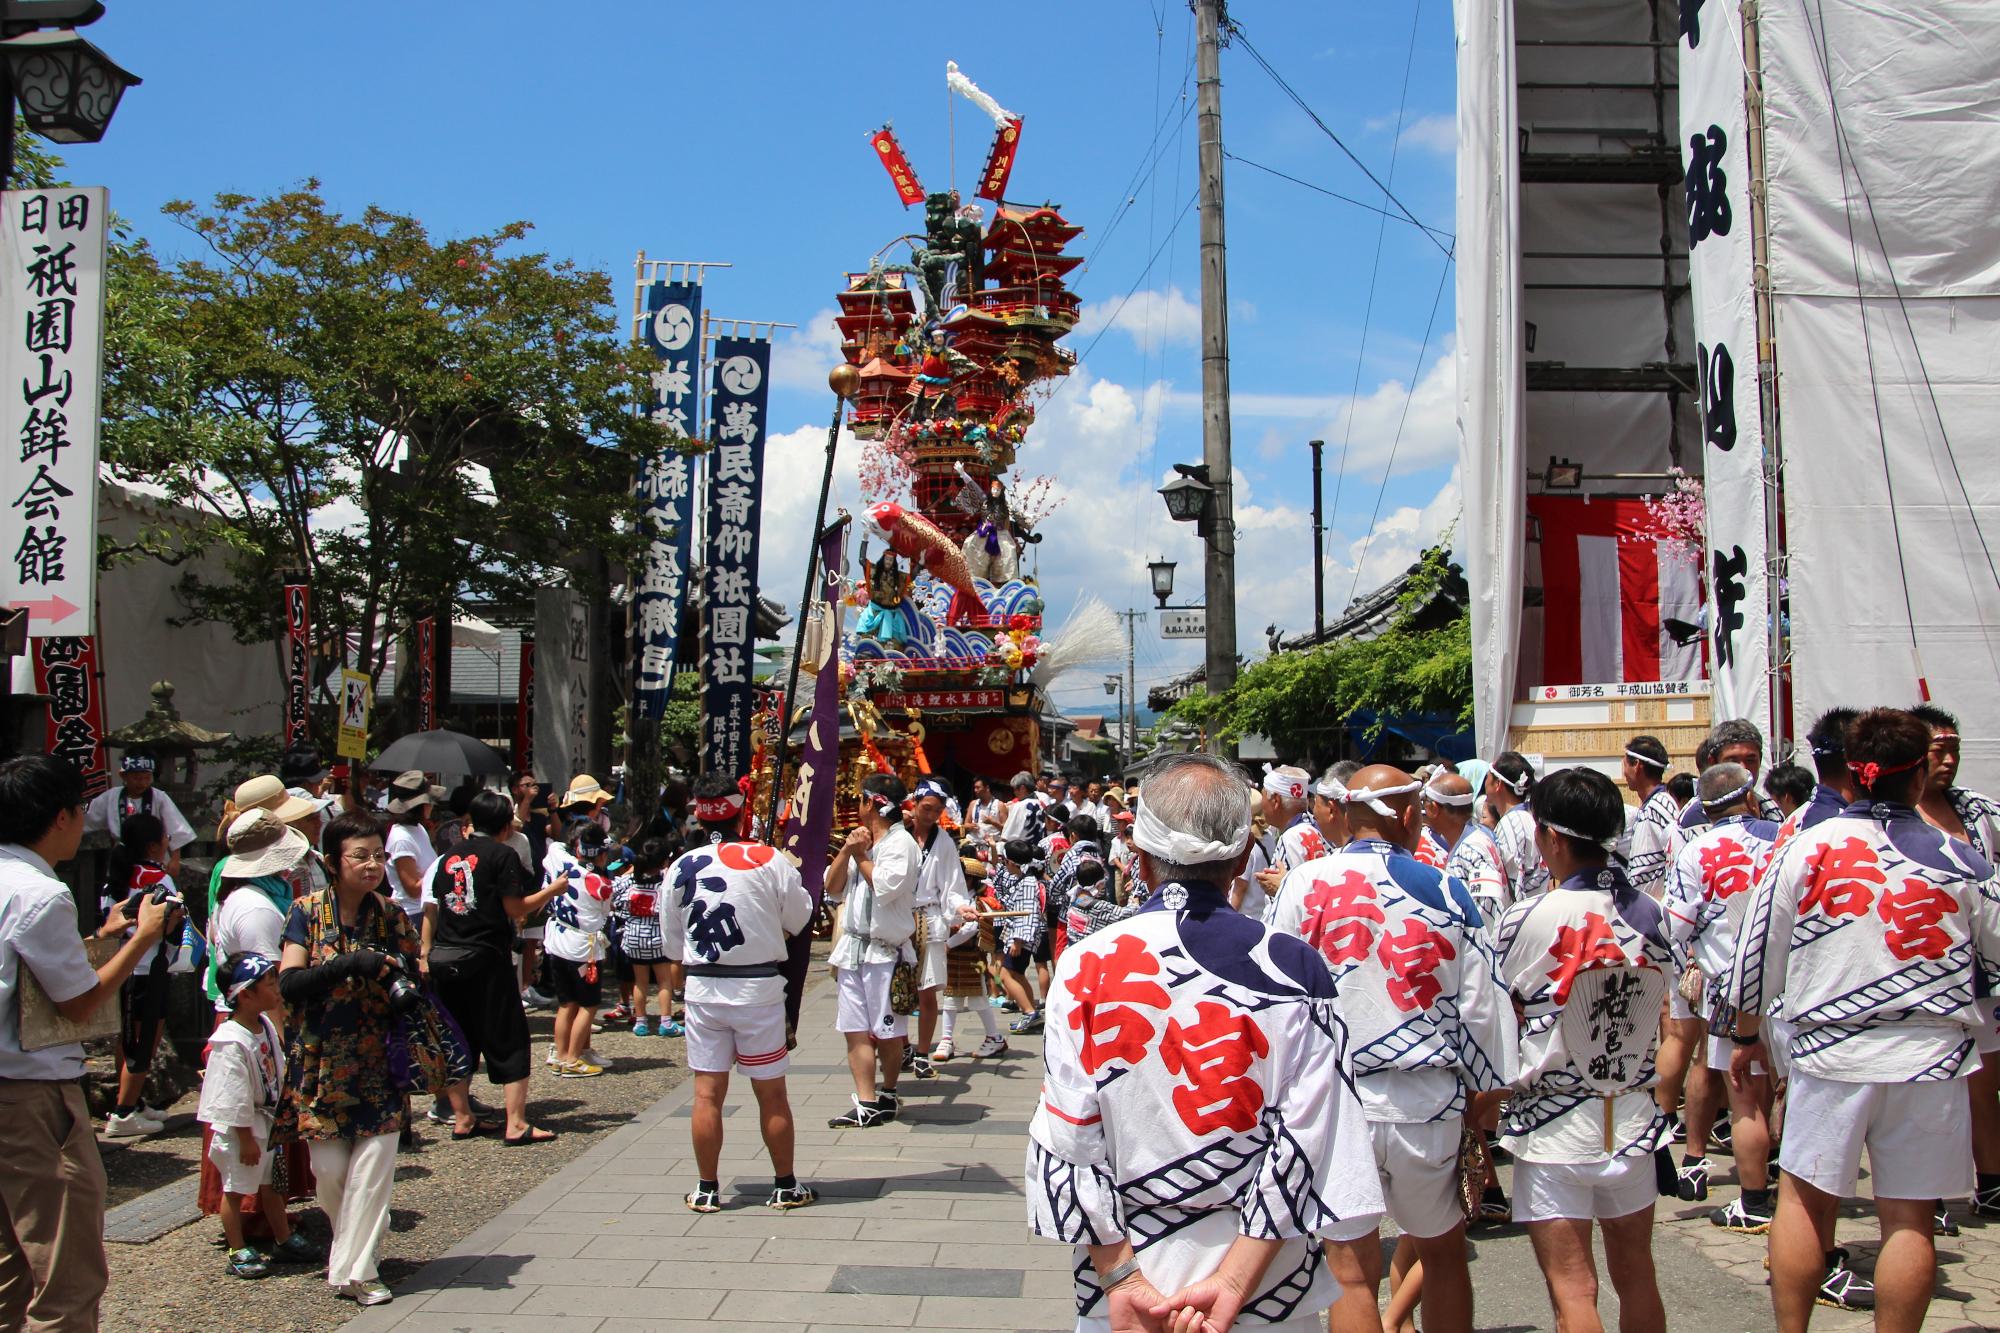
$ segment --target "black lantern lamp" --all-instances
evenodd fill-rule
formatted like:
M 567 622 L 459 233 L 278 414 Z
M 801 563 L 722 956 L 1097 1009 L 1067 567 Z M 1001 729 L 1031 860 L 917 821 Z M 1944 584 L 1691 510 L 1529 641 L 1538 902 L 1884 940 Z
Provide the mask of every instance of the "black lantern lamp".
M 34 31 L 0 42 L 0 52 L 4 52 L 15 100 L 29 130 L 58 143 L 89 143 L 101 140 L 126 89 L 142 82 L 72 30 Z
M 1164 609 L 1173 591 L 1176 562 L 1167 560 L 1162 557 L 1149 562 L 1148 568 L 1151 579 L 1152 590 L 1160 607 Z
M 1182 522 L 1200 522 L 1206 515 L 1214 495 L 1214 488 L 1209 482 L 1207 465 L 1174 464 L 1176 477 L 1158 490 L 1165 500 L 1171 519 Z

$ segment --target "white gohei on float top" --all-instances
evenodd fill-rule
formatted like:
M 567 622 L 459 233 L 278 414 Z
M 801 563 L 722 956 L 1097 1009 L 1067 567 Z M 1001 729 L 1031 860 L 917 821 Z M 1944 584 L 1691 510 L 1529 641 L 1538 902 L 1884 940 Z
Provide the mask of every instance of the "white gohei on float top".
M 1936 700 L 1963 718 L 1965 783 L 2000 784 L 2000 523 L 2000 471 L 1978 462 L 2000 429 L 2000 394 L 1989 369 L 2000 326 L 2000 148 L 1987 111 L 2000 97 L 2000 7 L 1978 0 L 1889 7 L 1768 0 L 1747 16 L 1741 0 L 1575 5 L 1558 0 L 1459 0 L 1458 382 L 1466 566 L 1471 579 L 1478 745 L 1483 754 L 1502 749 L 1520 689 L 1570 683 L 1543 669 L 1548 617 L 1576 612 L 1545 598 L 1543 497 L 1613 502 L 1665 491 L 1670 464 L 1707 477 L 1698 671 L 1713 678 L 1715 716 L 1748 716 L 1783 744 L 1828 706 Z M 1552 457 L 1582 467 L 1577 489 L 1550 488 Z M 1660 679 L 1688 667 L 1662 650 Z

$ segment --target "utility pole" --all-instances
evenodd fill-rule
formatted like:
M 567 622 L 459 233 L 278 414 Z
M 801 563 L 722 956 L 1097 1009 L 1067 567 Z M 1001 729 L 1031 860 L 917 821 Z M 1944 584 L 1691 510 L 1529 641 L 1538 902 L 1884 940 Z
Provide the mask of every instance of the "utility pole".
M 1204 586 L 1206 610 L 1206 686 L 1211 695 L 1229 689 L 1236 679 L 1236 621 L 1232 469 L 1230 423 L 1228 327 L 1219 52 L 1227 25 L 1226 0 L 1193 0 L 1197 23 L 1198 157 L 1200 218 L 1203 456 L 1214 491 L 1206 549 Z
M 1124 708 L 1128 717 L 1121 717 L 1121 772 L 1131 764 L 1136 742 L 1136 711 L 1135 632 L 1136 622 L 1147 618 L 1145 612 L 1132 609 L 1113 613 L 1126 622 L 1128 647 Z
M 1325 631 L 1323 542 L 1325 529 L 1322 509 L 1323 497 L 1323 460 L 1324 440 L 1315 439 L 1308 442 L 1312 457 L 1313 516 L 1314 605 L 1316 637 L 1323 636 Z

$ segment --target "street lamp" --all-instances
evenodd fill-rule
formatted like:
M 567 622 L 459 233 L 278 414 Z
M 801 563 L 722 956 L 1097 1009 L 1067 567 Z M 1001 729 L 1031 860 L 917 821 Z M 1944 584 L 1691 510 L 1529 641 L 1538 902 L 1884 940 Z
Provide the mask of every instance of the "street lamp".
M 1176 562 L 1161 557 L 1149 562 L 1148 567 L 1151 579 L 1151 587 L 1160 608 L 1164 609 L 1173 591 Z
M 48 139 L 62 143 L 90 143 L 100 141 L 125 90 L 142 82 L 72 30 L 33 31 L 1 42 L 14 95 L 28 128 Z
M 1202 522 L 1206 518 L 1216 492 L 1209 481 L 1207 465 L 1174 464 L 1177 477 L 1159 489 L 1173 520 L 1183 522 Z

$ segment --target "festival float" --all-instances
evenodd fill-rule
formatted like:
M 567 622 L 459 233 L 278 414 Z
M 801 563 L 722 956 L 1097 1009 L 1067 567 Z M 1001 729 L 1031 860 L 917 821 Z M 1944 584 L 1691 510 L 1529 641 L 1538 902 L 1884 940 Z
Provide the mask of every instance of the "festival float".
M 1081 306 L 1066 281 L 1083 260 L 1067 249 L 1083 233 L 1052 203 L 1023 204 L 1006 198 L 1022 122 L 948 64 L 947 84 L 993 118 L 996 133 L 972 203 L 953 190 L 926 193 L 889 125 L 867 136 L 906 208 L 922 203 L 924 230 L 889 242 L 835 294 L 852 434 L 864 443 L 858 473 L 865 508 L 849 528 L 850 562 L 837 650 L 843 723 L 836 786 L 836 825 L 853 823 L 859 783 L 871 773 L 939 774 L 961 791 L 976 776 L 1000 789 L 1015 771 L 1037 771 L 1047 687 L 1060 673 L 1115 652 L 1117 627 L 1111 612 L 1092 598 L 1075 609 L 1052 634 L 1035 569 L 1039 525 L 1060 502 L 1052 477 L 1022 475 L 1015 465 L 1041 403 L 1072 370 L 1076 356 L 1060 344 L 1077 323 Z M 759 807 L 768 799 L 778 703 L 772 699 L 757 772 Z M 830 657 L 832 635 L 821 628 L 819 650 L 806 653 L 809 670 Z

